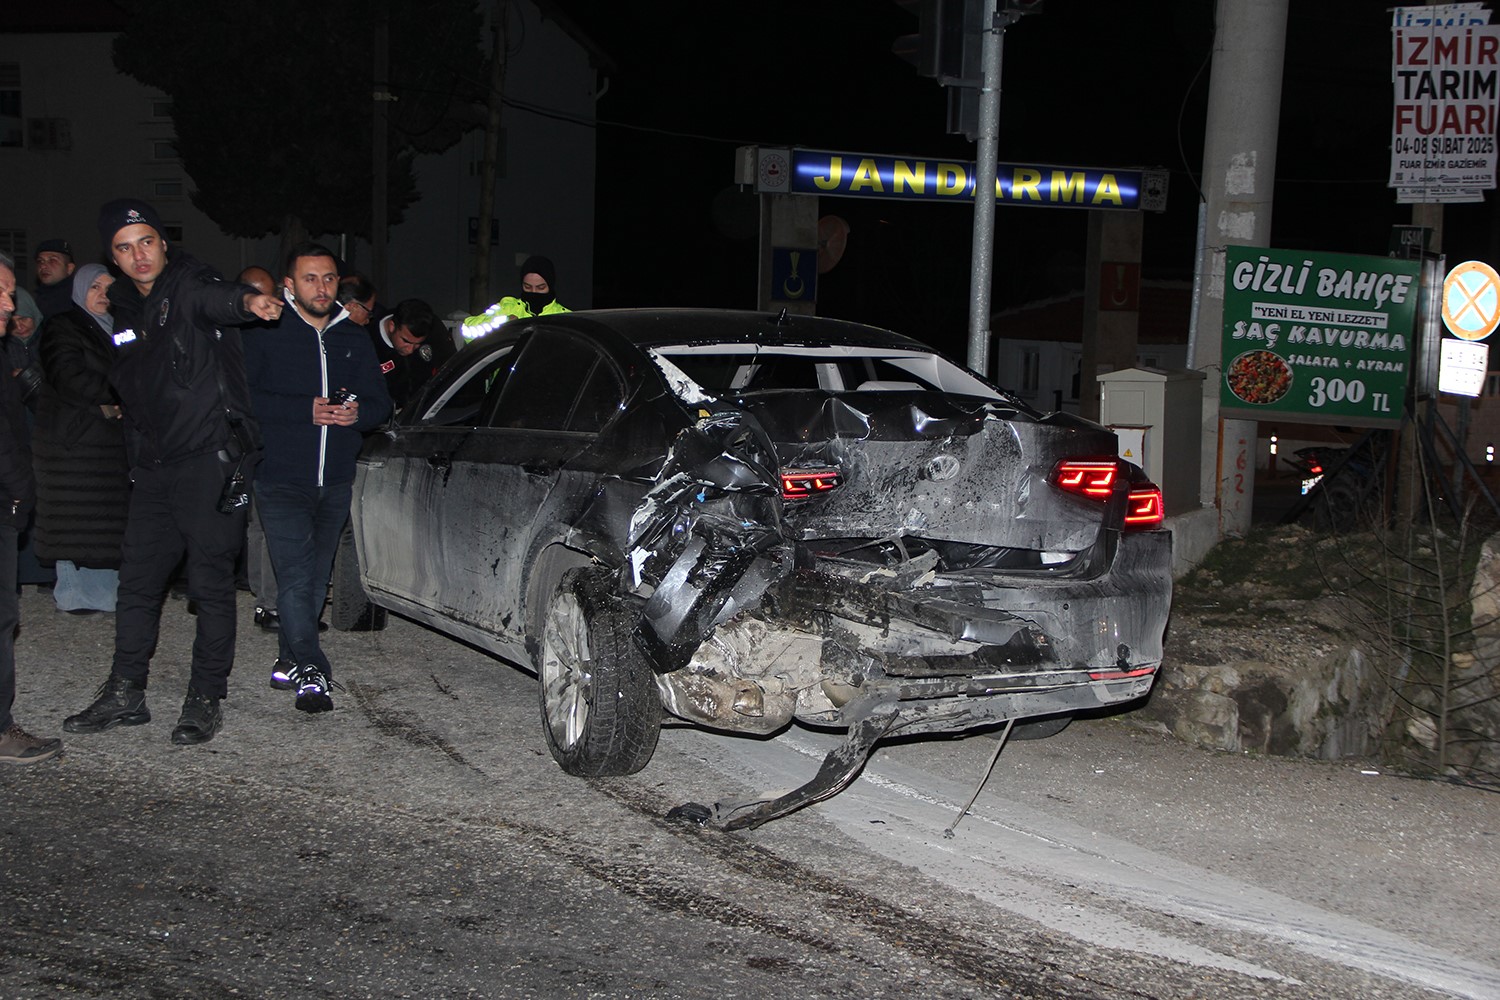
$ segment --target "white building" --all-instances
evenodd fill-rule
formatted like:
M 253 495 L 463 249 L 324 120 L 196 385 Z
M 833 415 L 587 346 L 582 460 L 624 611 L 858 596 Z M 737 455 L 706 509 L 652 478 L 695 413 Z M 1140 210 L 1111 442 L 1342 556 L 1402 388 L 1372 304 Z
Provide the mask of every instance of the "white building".
M 1057 298 L 1042 300 L 992 314 L 991 326 L 995 339 L 993 350 L 998 382 L 1041 411 L 1080 412 L 1079 388 L 1084 316 L 1083 292 L 1076 292 Z M 1191 282 L 1142 281 L 1140 297 L 1137 368 L 1178 369 L 1186 366 L 1191 300 Z

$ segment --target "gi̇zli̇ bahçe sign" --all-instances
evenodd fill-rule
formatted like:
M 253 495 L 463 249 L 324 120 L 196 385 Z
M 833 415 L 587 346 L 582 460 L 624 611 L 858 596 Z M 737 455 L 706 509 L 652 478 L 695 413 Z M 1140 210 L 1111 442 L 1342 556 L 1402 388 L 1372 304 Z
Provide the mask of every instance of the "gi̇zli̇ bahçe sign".
M 1379 257 L 1232 246 L 1226 250 L 1221 411 L 1224 416 L 1261 420 L 1277 417 L 1308 422 L 1381 427 L 1399 424 L 1405 389 L 1413 361 L 1413 330 L 1420 283 L 1420 262 Z

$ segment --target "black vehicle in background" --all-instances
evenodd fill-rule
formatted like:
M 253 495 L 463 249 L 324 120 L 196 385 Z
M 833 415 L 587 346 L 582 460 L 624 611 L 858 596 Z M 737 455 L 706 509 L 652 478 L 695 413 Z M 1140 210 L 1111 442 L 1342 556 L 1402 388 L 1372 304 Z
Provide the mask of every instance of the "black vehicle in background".
M 1371 433 L 1363 436 L 1352 446 L 1319 445 L 1296 450 L 1291 464 L 1302 474 L 1302 494 L 1307 500 L 1293 509 L 1288 518 L 1300 517 L 1311 504 L 1314 514 L 1314 522 L 1318 529 L 1345 533 L 1358 530 L 1380 516 L 1387 450 L 1383 445 L 1384 437 Z

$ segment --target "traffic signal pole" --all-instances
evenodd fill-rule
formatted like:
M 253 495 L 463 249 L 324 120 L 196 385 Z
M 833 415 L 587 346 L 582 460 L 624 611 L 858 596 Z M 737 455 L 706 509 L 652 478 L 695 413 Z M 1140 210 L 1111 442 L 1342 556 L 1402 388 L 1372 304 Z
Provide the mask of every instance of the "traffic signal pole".
M 989 364 L 990 317 L 992 292 L 994 226 L 996 206 L 997 143 L 1000 100 L 1003 31 L 1010 22 L 1010 14 L 996 15 L 997 0 L 984 0 L 982 39 L 982 78 L 979 103 L 976 166 L 975 208 L 972 249 L 971 294 L 967 362 L 972 370 L 990 377 Z

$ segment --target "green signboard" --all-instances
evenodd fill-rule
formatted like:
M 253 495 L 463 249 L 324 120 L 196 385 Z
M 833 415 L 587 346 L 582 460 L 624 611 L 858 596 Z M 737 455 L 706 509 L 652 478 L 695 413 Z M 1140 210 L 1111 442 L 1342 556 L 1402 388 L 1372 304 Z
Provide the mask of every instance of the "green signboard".
M 1398 425 L 1414 358 L 1413 338 L 1421 263 L 1380 257 L 1229 246 L 1226 253 L 1221 414 L 1231 418 L 1262 420 L 1276 418 L 1306 422 L 1382 427 Z

